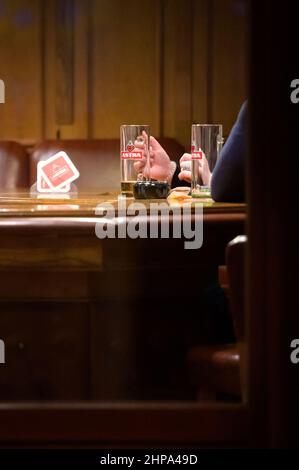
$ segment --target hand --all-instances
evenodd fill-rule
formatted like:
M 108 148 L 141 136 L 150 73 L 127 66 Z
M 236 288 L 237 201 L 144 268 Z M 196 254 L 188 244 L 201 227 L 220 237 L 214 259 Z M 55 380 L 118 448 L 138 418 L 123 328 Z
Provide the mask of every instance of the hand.
M 181 157 L 180 162 L 181 171 L 178 175 L 178 179 L 191 183 L 191 154 L 186 153 Z M 202 160 L 199 160 L 199 169 L 198 167 L 199 175 L 202 179 L 203 185 L 209 186 L 212 174 L 209 169 L 208 160 L 204 154 Z
M 180 166 L 181 170 L 179 174 L 178 173 L 178 177 L 181 181 L 183 180 L 188 182 L 191 183 L 191 154 L 185 153 L 184 153 L 182 157 L 180 159 Z
M 176 165 L 175 163 L 171 161 L 167 153 L 155 138 L 151 136 L 150 139 L 150 177 L 153 179 L 171 182 L 172 177 L 175 171 Z M 145 156 L 143 160 L 134 164 L 135 170 L 138 172 L 142 172 L 144 176 L 147 176 L 146 161 Z M 134 146 L 139 149 L 144 149 L 144 143 L 135 140 Z M 143 136 L 146 141 L 147 135 L 144 131 Z

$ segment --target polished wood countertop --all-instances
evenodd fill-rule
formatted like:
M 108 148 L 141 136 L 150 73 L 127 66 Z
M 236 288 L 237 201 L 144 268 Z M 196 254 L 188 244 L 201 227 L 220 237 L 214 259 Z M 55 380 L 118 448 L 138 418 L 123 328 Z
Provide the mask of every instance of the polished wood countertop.
M 71 196 L 62 194 L 54 197 L 46 194 L 30 195 L 29 190 L 0 191 L 0 221 L 6 218 L 48 218 L 52 217 L 65 218 L 81 217 L 88 218 L 98 216 L 95 211 L 105 203 L 110 203 L 113 207 L 117 217 L 119 191 L 114 189 L 92 190 L 80 190 L 77 195 Z M 201 198 L 191 203 L 191 213 L 195 212 L 195 208 L 197 204 L 203 204 L 203 210 L 204 214 L 238 214 L 245 217 L 246 209 L 246 205 L 238 203 L 216 203 L 210 198 Z M 151 203 L 167 203 L 167 200 L 136 200 L 133 198 L 126 198 L 125 203 L 127 207 L 132 204 L 137 203 L 143 203 L 149 213 Z

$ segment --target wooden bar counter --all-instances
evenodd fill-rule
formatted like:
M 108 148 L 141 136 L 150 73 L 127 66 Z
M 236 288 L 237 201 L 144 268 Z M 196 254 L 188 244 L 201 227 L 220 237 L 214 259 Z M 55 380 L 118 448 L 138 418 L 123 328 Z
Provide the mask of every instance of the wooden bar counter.
M 235 236 L 244 232 L 246 209 L 245 204 L 220 204 L 208 199 L 203 200 L 203 246 L 196 250 L 184 249 L 184 238 L 134 238 L 99 239 L 95 232 L 96 223 L 103 223 L 103 216 L 98 215 L 98 207 L 108 202 L 116 209 L 114 223 L 120 223 L 122 215 L 117 212 L 117 191 L 81 191 L 76 198 L 69 199 L 33 198 L 27 191 L 0 193 L 0 337 L 5 341 L 7 366 L 0 374 L 0 400 L 110 400 L 147 399 L 191 399 L 185 368 L 186 350 L 195 343 L 213 341 L 213 326 L 208 315 L 208 307 L 202 303 L 201 294 L 216 281 L 218 266 L 223 264 L 225 245 Z M 144 203 L 148 216 L 140 218 L 140 223 L 151 223 L 150 203 L 159 201 L 137 201 Z M 190 213 L 182 216 L 194 221 L 197 214 L 192 206 Z M 174 221 L 174 216 L 170 215 L 170 226 Z M 129 198 L 127 204 L 135 201 Z

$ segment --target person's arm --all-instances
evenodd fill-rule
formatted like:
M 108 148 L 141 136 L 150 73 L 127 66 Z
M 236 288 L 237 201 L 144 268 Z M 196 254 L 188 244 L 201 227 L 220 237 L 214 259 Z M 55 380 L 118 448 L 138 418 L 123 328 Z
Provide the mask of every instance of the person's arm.
M 214 200 L 218 202 L 241 202 L 245 200 L 245 159 L 247 143 L 247 102 L 245 102 L 240 111 L 236 122 L 233 127 L 229 136 L 222 150 L 213 172 L 211 180 L 211 195 Z

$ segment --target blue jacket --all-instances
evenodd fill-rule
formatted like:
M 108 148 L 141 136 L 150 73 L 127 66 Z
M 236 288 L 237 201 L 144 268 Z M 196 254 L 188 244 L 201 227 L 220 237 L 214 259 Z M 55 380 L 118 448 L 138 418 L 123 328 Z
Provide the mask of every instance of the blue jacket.
M 211 181 L 211 195 L 214 200 L 220 202 L 243 202 L 245 199 L 245 162 L 247 147 L 247 100 L 242 106 L 237 119 L 225 144 L 221 152 L 218 160 L 214 169 Z

